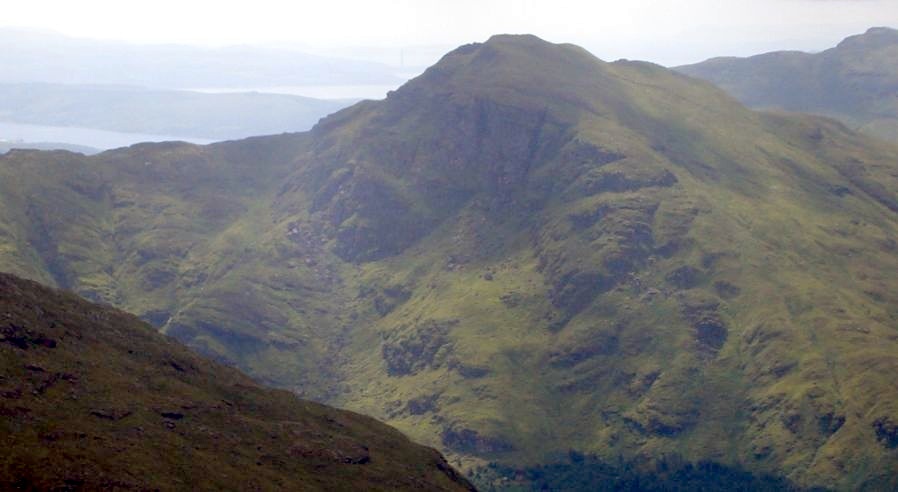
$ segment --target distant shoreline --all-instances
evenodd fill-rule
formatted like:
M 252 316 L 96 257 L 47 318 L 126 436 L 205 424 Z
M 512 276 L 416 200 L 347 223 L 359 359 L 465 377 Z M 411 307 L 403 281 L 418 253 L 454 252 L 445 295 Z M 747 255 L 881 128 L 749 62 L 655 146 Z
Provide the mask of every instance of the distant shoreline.
M 164 135 L 119 132 L 87 128 L 38 125 L 10 122 L 0 122 L 0 148 L 16 148 L 16 145 L 47 145 L 74 146 L 95 149 L 99 151 L 128 146 L 142 142 L 183 141 L 199 144 L 208 144 L 216 140 Z

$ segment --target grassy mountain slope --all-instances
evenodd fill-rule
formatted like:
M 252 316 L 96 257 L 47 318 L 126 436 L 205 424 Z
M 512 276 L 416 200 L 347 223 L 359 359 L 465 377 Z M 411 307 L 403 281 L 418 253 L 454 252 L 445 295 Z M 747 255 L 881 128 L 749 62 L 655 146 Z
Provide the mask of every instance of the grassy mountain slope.
M 750 111 L 711 85 L 644 62 L 602 62 L 574 45 L 554 45 L 530 36 L 497 36 L 482 44 L 463 46 L 381 102 L 362 102 L 324 119 L 309 133 L 199 147 L 183 144 L 144 145 L 87 158 L 65 153 L 13 152 L 0 160 L 1 268 L 62 285 L 137 313 L 202 352 L 237 365 L 263 381 L 382 418 L 470 468 L 492 461 L 516 467 L 559 460 L 570 448 L 606 459 L 646 460 L 676 455 L 688 461 L 713 461 L 788 478 L 799 484 L 855 488 L 891 479 L 898 464 L 898 393 L 890 376 L 898 367 L 894 271 L 898 262 L 898 149 L 821 118 Z
M 861 132 L 898 140 L 898 31 L 889 27 L 870 28 L 866 33 L 847 38 L 836 47 L 819 53 L 789 52 L 774 52 L 746 58 L 725 57 L 712 59 L 693 65 L 677 67 L 678 71 L 713 82 L 721 87 L 750 107 L 761 108 L 776 108 L 824 115 L 836 118 Z
M 4 314 L 0 336 L 0 441 L 5 449 L 0 464 L 0 482 L 4 489 L 48 489 L 271 490 L 396 490 L 401 489 L 472 490 L 436 451 L 411 443 L 402 434 L 370 418 L 301 400 L 286 392 L 261 388 L 238 371 L 204 360 L 127 313 L 89 303 L 73 295 L 4 274 L 0 276 L 0 305 Z
M 308 130 L 321 118 L 348 105 L 351 101 L 323 100 L 289 95 L 246 92 L 238 93 L 209 94 L 185 91 L 153 90 L 136 87 L 24 83 L 20 84 L 0 84 L 0 119 L 21 123 L 56 126 L 72 126 L 126 132 L 221 140 Z

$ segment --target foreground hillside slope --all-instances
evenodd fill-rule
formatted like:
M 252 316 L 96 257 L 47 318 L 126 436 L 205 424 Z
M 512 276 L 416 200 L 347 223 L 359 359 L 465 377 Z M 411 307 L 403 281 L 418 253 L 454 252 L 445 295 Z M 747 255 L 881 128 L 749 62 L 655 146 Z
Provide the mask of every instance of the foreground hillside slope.
M 472 469 L 491 462 L 519 468 L 562 460 L 571 449 L 605 460 L 647 462 L 668 456 L 717 462 L 784 477 L 800 484 L 856 488 L 894 479 L 898 458 L 898 393 L 892 376 L 898 369 L 898 255 L 898 149 L 823 118 L 753 112 L 711 85 L 641 61 L 604 63 L 576 46 L 551 44 L 531 36 L 496 36 L 485 43 L 462 46 L 382 101 L 360 103 L 325 119 L 310 132 L 199 147 L 185 144 L 142 145 L 87 157 L 68 153 L 14 152 L 0 159 L 0 267 L 128 309 L 204 353 L 242 368 L 258 379 L 328 402 L 380 417 Z
M 834 48 L 818 53 L 808 53 L 792 51 L 774 52 L 745 58 L 727 57 L 711 59 L 697 64 L 677 67 L 678 71 L 713 82 L 727 91 L 748 106 L 758 108 L 776 108 L 824 115 L 836 118 L 865 133 L 898 140 L 898 30 L 884 27 L 872 28 L 865 33 L 847 38 Z
M 8 489 L 68 490 L 72 489 L 211 490 L 357 490 L 382 489 L 473 490 L 435 451 L 412 443 L 400 433 L 368 417 L 301 400 L 286 392 L 264 389 L 235 370 L 204 360 L 127 313 L 89 303 L 73 295 L 0 273 L 0 415 L 0 444 L 4 448 L 0 466 L 0 487 Z

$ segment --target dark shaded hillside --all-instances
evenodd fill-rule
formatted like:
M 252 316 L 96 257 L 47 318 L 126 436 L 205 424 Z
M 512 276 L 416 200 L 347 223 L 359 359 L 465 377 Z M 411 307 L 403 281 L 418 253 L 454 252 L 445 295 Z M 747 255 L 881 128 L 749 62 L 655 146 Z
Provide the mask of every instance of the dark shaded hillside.
M 652 466 L 640 465 L 630 462 L 620 462 L 608 463 L 594 457 L 571 453 L 567 459 L 555 463 L 518 470 L 493 464 L 475 472 L 481 489 L 490 492 L 518 492 L 548 490 L 558 491 L 623 492 L 800 492 L 806 491 L 781 478 L 753 474 L 741 469 L 708 462 L 693 464 L 671 457 L 665 457 L 656 461 Z M 827 492 L 822 488 L 815 488 L 812 492 Z
M 497 36 L 484 43 L 462 46 L 382 101 L 360 103 L 326 118 L 308 133 L 251 139 L 202 147 L 183 144 L 141 145 L 88 157 L 68 153 L 14 152 L 0 159 L 0 267 L 128 309 L 201 352 L 302 395 L 381 417 L 469 470 L 493 462 L 517 469 L 542 465 L 571 449 L 610 461 L 681 456 L 687 462 L 711 462 L 789 479 L 801 486 L 825 485 L 850 490 L 891 476 L 898 467 L 898 390 L 891 375 L 898 371 L 898 255 L 898 150 L 887 142 L 865 137 L 831 120 L 809 116 L 753 112 L 711 85 L 641 61 L 606 63 L 575 46 L 551 44 L 532 36 Z
M 73 295 L 0 273 L 0 447 L 0 488 L 28 490 L 128 489 L 153 490 L 473 490 L 436 451 L 412 443 L 399 432 L 367 417 L 301 400 L 286 392 L 262 388 L 240 373 L 200 358 L 129 314 L 89 303 Z
M 865 34 L 849 37 L 834 48 L 815 54 L 799 52 L 773 52 L 746 58 L 715 58 L 696 64 L 675 68 L 680 72 L 715 83 L 747 105 L 756 108 L 774 108 L 825 115 L 839 119 L 848 125 L 865 133 L 898 140 L 898 31 L 884 27 L 869 29 Z

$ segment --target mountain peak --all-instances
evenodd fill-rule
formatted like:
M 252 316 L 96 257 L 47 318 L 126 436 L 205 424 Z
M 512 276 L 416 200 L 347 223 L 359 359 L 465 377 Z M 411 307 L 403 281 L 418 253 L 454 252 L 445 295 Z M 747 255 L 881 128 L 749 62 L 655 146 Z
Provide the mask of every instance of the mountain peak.
M 890 35 L 898 35 L 898 30 L 889 27 L 881 26 L 872 27 L 867 30 L 865 34 L 870 35 L 881 35 L 885 34 Z
M 532 106 L 539 105 L 551 107 L 557 105 L 559 101 L 578 99 L 582 103 L 591 98 L 589 94 L 596 84 L 609 77 L 605 72 L 606 64 L 583 49 L 574 45 L 551 43 L 531 34 L 498 34 L 483 42 L 464 45 L 448 53 L 437 63 L 429 68 L 420 76 L 410 81 L 393 94 L 401 97 L 425 93 L 432 94 L 447 93 L 456 95 L 467 94 L 474 97 L 491 99 L 500 102 L 512 102 L 516 105 Z M 529 97 L 537 99 L 528 102 Z
M 524 36 L 502 36 L 457 49 L 383 101 L 365 101 L 326 119 L 312 133 L 214 145 L 134 148 L 87 158 L 39 154 L 0 157 L 0 259 L 8 268 L 49 279 L 132 310 L 203 352 L 252 371 L 254 376 L 332 403 L 383 417 L 463 465 L 549 463 L 571 450 L 640 463 L 685 452 L 684 461 L 710 460 L 789 477 L 803 485 L 858 489 L 898 467 L 898 400 L 890 375 L 898 371 L 898 342 L 894 336 L 898 259 L 898 182 L 894 146 L 857 135 L 829 120 L 802 115 L 751 112 L 714 86 L 643 62 L 604 63 L 578 48 Z
M 486 42 L 464 45 L 448 53 L 435 67 L 439 67 L 449 60 L 456 60 L 467 55 L 471 61 L 492 62 L 485 67 L 509 63 L 525 64 L 527 69 L 539 70 L 553 64 L 556 69 L 558 64 L 575 65 L 595 65 L 599 60 L 587 51 L 577 46 L 570 44 L 558 44 L 549 42 L 531 34 L 499 34 L 491 36 Z M 470 56 L 479 54 L 482 58 Z M 498 53 L 505 57 L 497 57 Z
M 851 36 L 846 38 L 837 45 L 837 49 L 851 48 L 872 49 L 880 48 L 889 45 L 898 44 L 898 30 L 888 27 L 872 27 L 862 34 Z
M 529 45 L 551 45 L 553 44 L 535 35 L 529 34 L 493 34 L 484 44 L 506 44 Z

